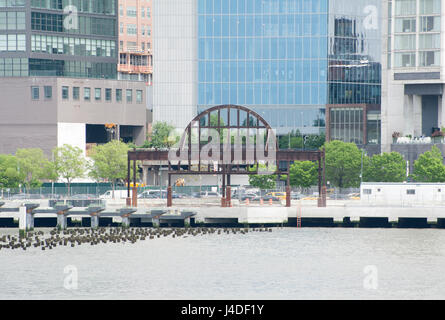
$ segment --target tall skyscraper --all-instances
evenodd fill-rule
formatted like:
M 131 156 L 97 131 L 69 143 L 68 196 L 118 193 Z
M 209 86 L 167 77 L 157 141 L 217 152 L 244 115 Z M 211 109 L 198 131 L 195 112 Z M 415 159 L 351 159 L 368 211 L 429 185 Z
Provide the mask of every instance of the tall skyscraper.
M 374 129 L 371 134 L 367 134 L 367 128 L 377 128 L 379 124 L 380 96 L 380 27 L 379 22 L 380 0 L 355 1 L 353 6 L 346 0 L 263 0 L 252 1 L 240 0 L 184 0 L 179 4 L 172 0 L 153 0 L 154 25 L 156 31 L 154 35 L 154 121 L 167 121 L 180 128 L 185 126 L 192 117 L 205 109 L 218 105 L 231 104 L 247 106 L 262 115 L 282 137 L 296 131 L 306 134 L 323 134 L 327 130 L 327 137 L 360 144 L 379 143 L 378 129 Z

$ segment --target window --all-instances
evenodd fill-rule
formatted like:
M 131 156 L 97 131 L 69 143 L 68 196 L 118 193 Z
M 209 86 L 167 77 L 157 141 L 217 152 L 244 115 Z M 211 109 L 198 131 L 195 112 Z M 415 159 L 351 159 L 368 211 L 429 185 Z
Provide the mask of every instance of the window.
M 143 102 L 143 94 L 142 90 L 136 90 L 136 102 L 140 104 L 141 103 Z
M 137 35 L 137 25 L 133 24 L 127 24 L 127 35 Z
M 116 89 L 116 102 L 121 102 L 122 100 L 122 89 Z
M 73 100 L 79 100 L 80 92 L 80 88 L 78 87 L 73 87 Z
M 124 24 L 122 23 L 120 23 L 120 29 L 119 30 L 120 34 L 123 34 L 124 32 Z
M 414 35 L 396 35 L 395 38 L 395 44 L 394 46 L 396 50 L 415 50 L 416 48 L 416 36 Z
M 124 12 L 123 7 L 121 4 L 119 7 L 119 14 L 122 18 L 124 16 Z
M 440 31 L 440 24 L 441 20 L 440 16 L 424 16 L 420 18 L 421 20 L 421 32 L 429 32 Z
M 414 18 L 398 18 L 394 21 L 396 21 L 395 26 L 395 32 L 400 33 L 409 33 L 416 32 L 416 19 Z
M 150 7 L 147 7 L 146 14 L 148 19 L 149 17 L 150 19 Z
M 133 95 L 132 89 L 127 89 L 126 92 L 126 99 L 127 103 L 132 103 Z
M 44 86 L 44 89 L 45 99 L 51 99 L 52 97 L 52 86 Z
M 144 18 L 145 16 L 145 8 L 143 7 L 141 7 L 141 18 Z
M 441 0 L 420 0 L 420 14 L 440 14 L 441 12 Z
M 372 189 L 363 189 L 363 193 L 366 195 L 371 195 L 372 193 Z
M 66 100 L 67 99 L 69 98 L 69 88 L 67 86 L 63 86 L 62 89 L 62 99 Z
M 87 87 L 88 88 L 84 88 L 84 100 L 89 101 L 91 97 L 91 89 Z
M 101 100 L 101 88 L 95 88 L 95 100 L 97 101 Z
M 417 0 L 396 0 L 395 5 L 395 15 L 398 16 L 402 16 L 415 15 L 416 13 Z
M 32 86 L 31 89 L 31 96 L 33 100 L 39 100 L 39 87 L 37 86 Z
M 414 52 L 408 52 L 404 53 L 396 53 L 394 59 L 395 59 L 394 64 L 395 67 L 415 67 L 416 59 L 416 53 Z
M 136 17 L 137 13 L 136 7 L 132 6 L 128 6 L 127 9 L 127 16 L 130 17 Z
M 440 64 L 440 51 L 423 51 L 419 52 L 419 65 L 422 67 L 430 67 L 439 66 Z
M 106 101 L 111 101 L 112 99 L 112 89 L 108 88 L 106 88 L 105 91 L 105 97 Z
M 407 191 L 407 195 L 415 195 L 416 193 L 417 192 L 413 189 L 408 189 Z

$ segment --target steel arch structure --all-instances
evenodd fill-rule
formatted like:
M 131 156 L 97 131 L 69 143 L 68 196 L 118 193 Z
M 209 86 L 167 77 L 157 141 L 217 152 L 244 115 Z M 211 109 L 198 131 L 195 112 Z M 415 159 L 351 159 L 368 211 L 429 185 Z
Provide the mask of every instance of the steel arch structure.
M 319 206 L 325 206 L 326 202 L 324 173 L 324 151 L 313 151 L 279 150 L 276 136 L 272 127 L 258 114 L 252 110 L 242 106 L 234 105 L 221 105 L 206 110 L 194 118 L 185 129 L 175 147 L 165 150 L 134 149 L 128 152 L 128 170 L 127 174 L 128 188 L 128 204 L 137 205 L 136 187 L 133 191 L 133 199 L 130 201 L 130 162 L 133 161 L 133 181 L 135 186 L 136 180 L 136 161 L 159 161 L 168 164 L 168 181 L 167 206 L 172 206 L 172 197 L 171 178 L 175 175 L 222 175 L 222 207 L 231 206 L 231 192 L 230 188 L 232 175 L 251 175 L 264 174 L 260 170 L 260 164 L 265 164 L 267 168 L 274 168 L 268 174 L 287 175 L 286 200 L 286 206 L 290 206 L 290 164 L 295 161 L 318 161 Z

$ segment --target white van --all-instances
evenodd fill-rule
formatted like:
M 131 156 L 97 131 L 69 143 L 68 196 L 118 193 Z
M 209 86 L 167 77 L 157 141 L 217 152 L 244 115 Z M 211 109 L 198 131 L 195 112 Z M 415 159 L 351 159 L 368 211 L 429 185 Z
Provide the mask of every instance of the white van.
M 115 190 L 114 193 L 114 199 L 126 199 L 127 197 L 127 190 Z M 109 190 L 104 193 L 104 194 L 99 196 L 100 199 L 113 199 L 113 191 L 111 190 Z

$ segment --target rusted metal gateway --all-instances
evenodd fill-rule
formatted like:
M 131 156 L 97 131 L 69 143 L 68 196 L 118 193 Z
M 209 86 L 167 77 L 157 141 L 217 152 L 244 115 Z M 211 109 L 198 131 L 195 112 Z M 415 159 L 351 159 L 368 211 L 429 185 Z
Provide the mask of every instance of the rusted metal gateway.
M 127 204 L 137 206 L 137 191 L 135 186 L 131 199 L 130 195 L 130 184 L 136 185 L 136 161 L 159 161 L 168 163 L 167 207 L 172 207 L 172 177 L 187 175 L 222 175 L 222 207 L 231 206 L 231 175 L 246 175 L 273 174 L 287 177 L 286 198 L 286 206 L 290 207 L 291 203 L 290 192 L 290 180 L 289 169 L 292 162 L 299 161 L 318 161 L 319 206 L 326 206 L 326 198 L 324 172 L 324 151 L 313 151 L 279 150 L 276 136 L 270 125 L 257 113 L 245 107 L 233 105 L 224 105 L 211 108 L 203 112 L 192 120 L 186 128 L 176 146 L 163 150 L 134 149 L 128 152 L 128 166 L 127 177 L 128 185 Z M 133 165 L 133 181 L 131 181 L 130 172 Z

